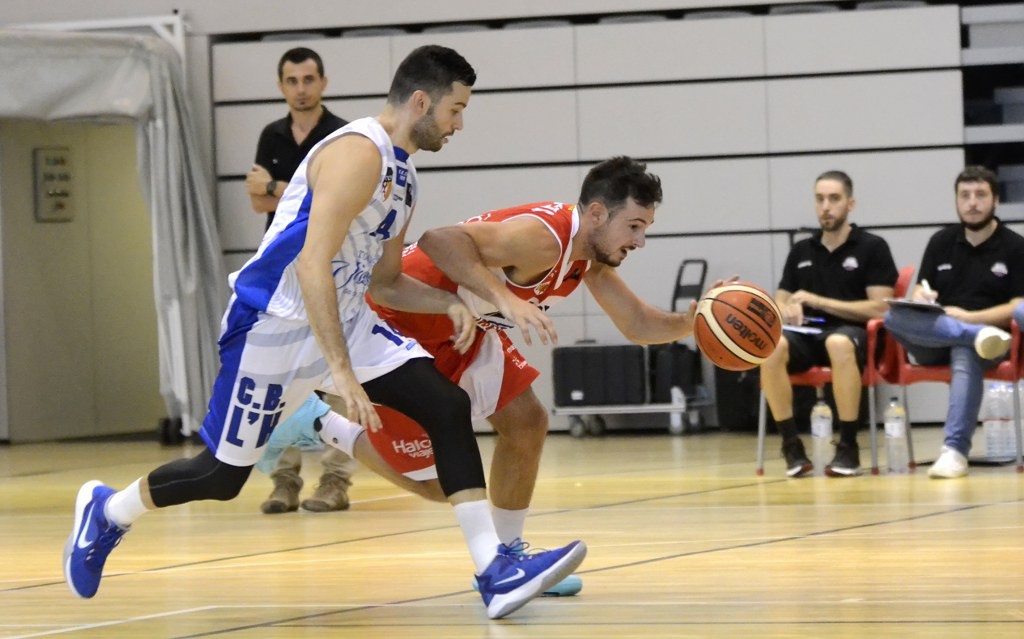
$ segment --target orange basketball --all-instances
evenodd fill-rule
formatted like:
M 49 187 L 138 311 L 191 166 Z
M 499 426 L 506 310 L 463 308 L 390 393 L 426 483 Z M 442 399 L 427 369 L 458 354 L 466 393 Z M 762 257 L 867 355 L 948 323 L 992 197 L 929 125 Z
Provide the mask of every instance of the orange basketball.
M 741 371 L 751 369 L 763 363 L 772 353 L 781 338 L 782 330 L 781 314 L 772 297 L 761 288 L 748 282 L 733 282 L 713 289 L 699 302 L 694 324 L 694 334 L 697 347 L 717 366 L 726 370 Z

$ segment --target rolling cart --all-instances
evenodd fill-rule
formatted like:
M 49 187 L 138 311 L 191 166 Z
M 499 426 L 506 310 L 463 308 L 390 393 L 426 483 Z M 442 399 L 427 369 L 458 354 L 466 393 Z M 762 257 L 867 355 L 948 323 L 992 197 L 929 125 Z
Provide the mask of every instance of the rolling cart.
M 628 414 L 668 413 L 670 417 L 668 431 L 675 435 L 702 429 L 705 421 L 699 409 L 711 405 L 713 401 L 710 394 L 700 381 L 699 373 L 700 361 L 696 350 L 673 343 L 645 348 L 637 346 L 604 347 L 592 345 L 555 349 L 566 351 L 573 349 L 607 349 L 604 354 L 588 360 L 560 361 L 568 359 L 565 352 L 555 354 L 555 406 L 552 414 L 570 417 L 569 432 L 574 437 L 603 434 L 607 429 L 605 415 Z M 671 303 L 671 311 L 684 310 L 691 301 L 699 299 L 703 292 L 707 268 L 706 259 L 684 260 L 678 270 Z M 643 384 L 638 396 L 635 388 L 626 388 L 623 393 L 631 396 L 635 403 L 617 403 L 606 401 L 621 386 L 635 386 L 636 382 Z M 687 383 L 679 383 L 681 361 L 691 362 L 696 368 L 696 378 Z M 642 349 L 641 364 L 635 364 L 637 354 L 624 349 Z M 625 379 L 608 379 L 626 369 Z M 614 366 L 600 366 L 601 357 Z M 596 396 L 599 401 L 586 401 Z M 632 379 L 639 376 L 643 381 Z

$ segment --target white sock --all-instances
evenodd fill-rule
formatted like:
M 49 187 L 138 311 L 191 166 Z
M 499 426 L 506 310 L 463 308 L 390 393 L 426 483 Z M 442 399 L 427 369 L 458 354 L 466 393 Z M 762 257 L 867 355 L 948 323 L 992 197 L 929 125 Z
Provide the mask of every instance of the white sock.
M 140 485 L 141 480 L 137 480 L 126 488 L 112 495 L 106 504 L 104 514 L 107 520 L 123 528 L 127 528 L 138 518 L 150 510 L 144 505 L 141 494 Z
M 455 505 L 454 510 L 476 568 L 476 574 L 482 574 L 497 554 L 499 541 L 491 514 L 489 503 L 485 500 L 479 500 Z
M 364 427 L 332 411 L 330 411 L 320 417 L 322 428 L 319 435 L 325 443 L 346 453 L 350 456 L 354 456 L 354 447 L 357 437 L 365 431 Z
M 517 539 L 522 539 L 525 522 L 529 509 L 513 510 L 508 510 L 495 507 L 492 506 L 492 516 L 497 534 L 501 542 L 505 544 L 510 544 Z

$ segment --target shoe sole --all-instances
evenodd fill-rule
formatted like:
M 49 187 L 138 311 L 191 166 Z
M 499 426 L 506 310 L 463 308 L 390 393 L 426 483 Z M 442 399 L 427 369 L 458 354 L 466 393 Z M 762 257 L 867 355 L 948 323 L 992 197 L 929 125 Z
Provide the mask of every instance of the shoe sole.
M 928 473 L 929 478 L 936 479 L 957 479 L 962 478 L 967 476 L 967 470 L 960 474 L 955 473 L 933 472 L 930 469 Z
M 582 591 L 582 581 L 577 575 L 569 575 L 569 576 L 543 592 L 540 596 L 545 597 L 565 597 L 574 596 Z M 479 585 L 475 577 L 470 584 L 474 591 L 479 592 Z
M 75 513 L 75 521 L 73 529 L 64 546 L 63 559 L 63 567 L 66 583 L 73 594 L 80 598 L 85 599 L 91 598 L 95 593 L 88 595 L 78 592 L 72 580 L 70 563 L 76 539 L 80 533 L 80 529 L 85 509 L 92 499 L 95 488 L 102 486 L 102 482 L 95 479 L 84 484 L 80 489 L 76 498 Z
M 274 501 L 272 502 L 264 502 L 261 506 L 261 512 L 264 514 L 282 514 L 299 510 L 297 505 L 290 507 L 283 502 Z
M 306 500 L 301 503 L 301 508 L 306 511 L 319 513 L 348 510 L 351 505 L 347 502 L 337 506 L 333 506 L 325 502 L 314 500 Z
M 786 473 L 788 477 L 793 478 L 799 478 L 804 476 L 810 473 L 813 469 L 813 464 L 808 463 L 798 467 L 787 469 Z
M 587 554 L 587 548 L 584 542 L 580 540 L 574 548 L 546 571 L 523 587 L 504 595 L 496 595 L 486 609 L 490 619 L 499 619 L 517 610 L 573 573 L 582 562 Z
M 1011 344 L 1011 338 L 1007 335 L 995 334 L 991 334 L 976 342 L 975 347 L 976 353 L 982 358 L 988 360 L 993 360 L 1003 357 L 1009 351 Z
M 838 468 L 827 466 L 825 470 L 825 475 L 832 477 L 855 477 L 863 474 L 863 470 L 859 467 L 854 469 L 844 468 Z
M 570 575 L 545 591 L 540 595 L 543 597 L 569 597 L 577 595 L 582 589 L 582 581 L 577 575 Z

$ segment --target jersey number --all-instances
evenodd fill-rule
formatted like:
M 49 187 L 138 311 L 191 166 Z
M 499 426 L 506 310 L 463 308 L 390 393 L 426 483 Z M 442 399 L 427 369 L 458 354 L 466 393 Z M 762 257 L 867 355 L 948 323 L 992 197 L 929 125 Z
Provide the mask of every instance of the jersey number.
M 397 216 L 397 211 L 393 208 L 374 231 L 369 235 L 378 237 L 382 240 L 388 240 L 391 236 L 391 227 L 393 226 Z
M 378 334 L 383 336 L 398 346 L 403 346 L 403 340 L 393 332 L 379 325 L 375 324 L 370 332 L 373 334 Z

